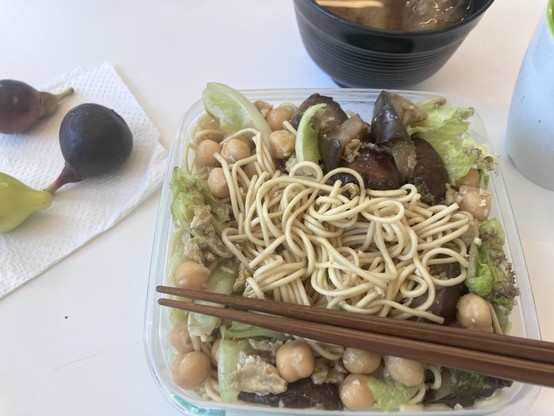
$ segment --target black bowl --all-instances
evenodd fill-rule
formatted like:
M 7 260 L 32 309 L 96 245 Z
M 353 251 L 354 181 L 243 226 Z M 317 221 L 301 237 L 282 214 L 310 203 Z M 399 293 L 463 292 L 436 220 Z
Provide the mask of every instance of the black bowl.
M 471 14 L 460 23 L 441 28 L 406 32 L 398 31 L 374 29 L 342 19 L 312 0 L 294 0 L 294 4 L 297 22 L 302 41 L 309 55 L 317 65 L 339 85 L 345 87 L 374 88 L 405 88 L 420 83 L 436 73 L 449 59 L 474 27 L 494 0 L 473 0 Z

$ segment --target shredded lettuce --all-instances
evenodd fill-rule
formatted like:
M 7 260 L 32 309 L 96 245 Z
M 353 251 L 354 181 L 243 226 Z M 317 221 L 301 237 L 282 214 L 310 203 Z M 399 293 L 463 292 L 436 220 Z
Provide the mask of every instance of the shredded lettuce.
M 251 101 L 238 91 L 226 85 L 219 83 L 209 82 L 203 92 L 202 99 L 206 112 L 219 121 L 221 130 L 231 132 L 235 132 L 245 128 L 253 128 L 261 132 L 263 138 L 267 141 L 271 132 L 269 125 L 258 109 Z
M 182 230 L 191 235 L 186 244 L 188 248 L 196 247 L 200 249 L 206 249 L 221 257 L 232 257 L 231 253 L 221 240 L 221 234 L 230 218 L 229 208 L 227 204 L 218 200 L 212 195 L 203 179 L 193 174 L 189 173 L 175 166 L 170 184 L 170 188 L 173 194 L 173 198 L 170 208 L 173 220 L 177 228 Z M 183 237 L 189 237 L 186 233 Z
M 401 404 L 405 403 L 417 393 L 421 386 L 406 386 L 397 382 L 388 376 L 382 380 L 372 377 L 368 377 L 368 386 L 372 393 L 375 400 L 375 406 L 385 411 L 391 411 L 397 409 Z
M 240 392 L 237 388 L 233 387 L 230 376 L 237 368 L 238 357 L 240 352 L 250 353 L 254 352 L 253 348 L 250 345 L 248 339 L 231 339 L 224 335 L 220 342 L 218 354 L 218 364 L 217 368 L 218 372 L 218 382 L 220 391 L 220 395 L 224 403 L 236 403 Z
M 454 106 L 442 97 L 432 97 L 416 103 L 417 107 L 427 112 L 428 117 L 422 121 L 412 123 L 406 127 L 410 135 L 414 134 L 430 143 L 440 155 L 444 162 L 449 175 L 449 181 L 453 184 L 468 173 L 471 168 L 479 169 L 483 171 L 488 171 L 492 169 L 494 164 L 494 157 L 486 148 L 477 143 L 475 139 L 467 133 L 469 123 L 468 119 L 474 114 L 474 109 Z
M 516 283 L 515 274 L 509 261 L 506 256 L 503 248 L 505 241 L 504 231 L 499 221 L 495 219 L 488 219 L 481 224 L 479 229 L 480 243 L 474 242 L 470 245 L 469 254 L 469 265 L 465 283 L 470 291 L 484 298 L 492 304 L 504 333 L 509 329 L 509 316 L 515 304 L 515 299 L 519 293 Z
M 206 290 L 213 293 L 226 294 L 231 294 L 235 281 L 237 277 L 239 264 L 237 260 L 232 258 L 221 260 L 218 264 L 215 269 L 211 271 L 206 286 Z M 191 312 L 188 317 L 188 325 L 190 334 L 202 337 L 208 337 L 220 324 L 222 319 L 212 316 Z M 216 304 L 204 301 L 197 300 L 196 303 L 218 307 L 224 307 L 220 304 Z
M 226 338 L 239 339 L 258 338 L 259 337 L 275 339 L 282 339 L 286 338 L 286 335 L 280 332 L 251 325 L 237 322 L 233 322 L 230 328 L 226 330 L 225 334 Z
M 171 256 L 168 266 L 169 281 L 172 282 L 174 273 L 178 266 L 189 259 L 188 255 L 204 248 L 224 258 L 230 258 L 230 253 L 221 240 L 220 235 L 230 217 L 228 206 L 213 197 L 204 180 L 197 176 L 189 173 L 177 167 L 173 171 L 170 186 L 173 195 L 173 199 L 170 207 L 173 220 L 178 229 L 172 243 Z M 219 270 L 228 262 L 235 265 L 235 260 L 223 260 L 210 275 L 208 282 L 208 288 L 215 292 L 220 286 L 215 284 L 231 280 L 230 285 L 231 289 L 236 277 L 236 273 L 225 280 L 226 275 Z M 214 321 L 212 317 L 199 318 L 194 314 L 189 314 L 188 318 L 198 334 L 209 334 L 213 329 Z M 187 318 L 187 313 L 176 309 L 172 309 L 170 315 L 171 322 L 175 323 Z M 196 250 L 189 248 L 194 246 Z
M 218 377 L 220 394 L 224 402 L 231 403 L 237 402 L 237 398 L 240 391 L 232 385 L 230 376 L 237 368 L 238 355 L 242 351 L 248 354 L 254 354 L 255 352 L 249 341 L 250 338 L 255 338 L 259 337 L 276 339 L 286 337 L 282 333 L 242 323 L 233 322 L 231 326 L 226 330 L 223 337 L 220 342 L 218 357 Z
M 187 231 L 191 232 L 191 224 L 194 217 L 194 207 L 200 207 L 208 205 L 213 216 L 213 225 L 220 233 L 224 227 L 224 223 L 230 219 L 229 208 L 227 204 L 216 199 L 209 190 L 205 181 L 196 175 L 188 173 L 181 168 L 175 167 L 173 173 L 170 183 L 170 188 L 173 194 L 173 200 L 170 208 L 173 220 L 178 227 L 184 227 Z

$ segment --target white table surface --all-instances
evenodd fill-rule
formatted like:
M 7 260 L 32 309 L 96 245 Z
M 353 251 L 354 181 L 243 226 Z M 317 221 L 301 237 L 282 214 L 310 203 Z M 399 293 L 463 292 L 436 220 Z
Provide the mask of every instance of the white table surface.
M 88 0 L 0 0 L 0 78 L 15 78 L 40 86 L 79 66 L 93 67 L 107 61 L 112 63 L 162 134 L 162 144 L 169 148 L 181 115 L 198 99 L 207 81 L 219 81 L 239 89 L 264 88 L 335 87 L 334 83 L 309 59 L 300 41 L 291 1 L 283 0 L 158 0 Z M 81 415 L 178 415 L 178 411 L 161 394 L 147 366 L 143 343 L 143 325 L 149 263 L 159 196 L 157 192 L 123 221 L 0 301 L 0 415 Z M 546 0 L 497 0 L 449 62 L 433 77 L 414 89 L 443 92 L 471 104 L 483 118 L 497 153 L 503 157 L 502 166 L 521 237 L 531 279 L 543 338 L 554 342 L 554 327 L 549 319 L 554 313 L 554 216 L 554 194 L 530 183 L 518 173 L 507 158 L 503 146 L 510 100 L 519 65 Z M 550 415 L 554 404 L 554 389 L 543 388 L 528 415 Z

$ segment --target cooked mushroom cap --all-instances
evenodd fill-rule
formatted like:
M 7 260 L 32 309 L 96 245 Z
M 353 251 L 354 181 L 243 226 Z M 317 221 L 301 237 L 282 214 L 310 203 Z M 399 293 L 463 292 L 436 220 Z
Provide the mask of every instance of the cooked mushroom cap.
M 324 96 L 317 93 L 310 95 L 304 102 L 302 102 L 293 115 L 291 121 L 292 127 L 297 128 L 304 112 L 310 107 L 317 104 L 326 104 L 324 113 L 320 121 L 319 129 L 320 135 L 324 135 L 344 122 L 348 117 L 339 104 L 331 97 Z
M 361 149 L 357 156 L 350 162 L 343 161 L 341 165 L 352 169 L 358 172 L 364 180 L 366 187 L 377 190 L 385 190 L 398 189 L 403 183 L 403 179 L 395 163 L 393 158 L 390 154 L 367 147 Z M 355 182 L 355 178 L 351 175 L 347 174 L 339 174 L 336 179 L 340 179 L 344 184 L 348 183 Z

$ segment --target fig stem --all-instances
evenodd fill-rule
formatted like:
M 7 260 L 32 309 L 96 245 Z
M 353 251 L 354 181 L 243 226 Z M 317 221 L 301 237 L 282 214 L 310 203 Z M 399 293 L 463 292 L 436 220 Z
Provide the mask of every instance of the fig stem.
M 46 92 L 40 92 L 40 101 L 41 105 L 40 114 L 40 118 L 51 114 L 55 112 L 60 101 L 72 94 L 74 91 L 72 87 L 70 87 L 58 94 L 54 94 Z
M 58 189 L 66 184 L 70 183 L 81 182 L 84 178 L 78 174 L 76 170 L 73 167 L 66 163 L 63 168 L 61 172 L 54 182 L 46 188 L 43 191 L 48 192 L 53 196 Z
M 72 87 L 68 87 L 68 88 L 60 93 L 54 95 L 57 101 L 58 102 L 71 95 L 74 93 L 74 89 Z
M 57 181 L 54 181 L 51 185 L 44 189 L 44 191 L 50 193 L 53 197 L 55 193 L 59 188 L 61 186 L 57 184 Z

